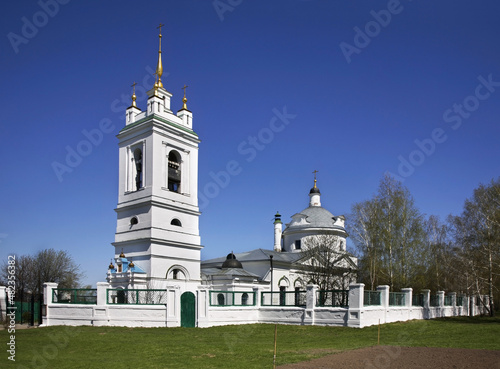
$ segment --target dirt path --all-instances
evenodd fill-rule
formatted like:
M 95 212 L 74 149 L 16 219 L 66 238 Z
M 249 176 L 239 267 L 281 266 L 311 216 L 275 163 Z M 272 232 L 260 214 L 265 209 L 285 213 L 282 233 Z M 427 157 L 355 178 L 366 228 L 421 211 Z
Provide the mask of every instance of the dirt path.
M 347 351 L 304 362 L 277 367 L 281 369 L 328 369 L 332 368 L 339 369 L 349 368 L 357 369 L 364 368 L 369 369 L 396 368 L 413 369 L 436 368 L 449 369 L 469 368 L 477 369 L 481 368 L 496 369 L 500 369 L 500 351 L 464 349 L 444 348 L 406 347 L 388 346 L 376 346 L 367 348 Z

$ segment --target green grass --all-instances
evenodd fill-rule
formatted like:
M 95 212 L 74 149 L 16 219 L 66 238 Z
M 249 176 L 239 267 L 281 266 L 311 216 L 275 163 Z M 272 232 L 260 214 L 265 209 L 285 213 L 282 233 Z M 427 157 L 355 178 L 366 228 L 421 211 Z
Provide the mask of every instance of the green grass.
M 271 368 L 273 360 L 274 336 L 274 324 L 249 325 L 217 327 L 200 329 L 194 328 L 131 328 L 109 327 L 51 327 L 16 331 L 16 364 L 21 367 L 72 368 Z M 500 350 L 500 318 L 448 318 L 423 321 L 414 321 L 381 325 L 381 345 L 471 348 L 478 349 Z M 333 327 L 278 325 L 277 361 L 278 365 L 306 360 L 335 352 L 376 345 L 378 326 L 360 329 Z M 8 353 L 3 349 L 0 358 L 0 367 L 9 367 Z M 7 331 L 3 329 L 0 333 L 0 341 L 4 349 L 9 340 Z

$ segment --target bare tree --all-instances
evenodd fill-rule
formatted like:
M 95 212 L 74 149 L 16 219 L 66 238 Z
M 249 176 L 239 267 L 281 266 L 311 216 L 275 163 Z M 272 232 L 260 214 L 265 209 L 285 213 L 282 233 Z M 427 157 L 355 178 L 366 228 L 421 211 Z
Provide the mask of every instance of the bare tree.
M 489 185 L 481 185 L 475 189 L 472 198 L 465 201 L 463 214 L 451 218 L 454 229 L 455 240 L 460 251 L 467 259 L 468 272 L 473 280 L 471 284 L 478 295 L 487 292 L 489 299 L 489 305 L 485 306 L 491 316 L 494 316 L 494 292 L 498 290 L 498 282 L 500 263 L 500 179 L 492 180 Z
M 340 250 L 340 240 L 338 236 L 329 234 L 322 234 L 307 237 L 304 242 L 302 250 L 303 259 L 301 259 L 305 266 L 302 272 L 306 280 L 312 281 L 319 286 L 320 290 L 327 291 L 325 290 L 347 289 L 349 284 L 355 280 L 356 269 L 356 265 L 352 263 L 350 254 Z
M 352 213 L 349 218 L 348 226 L 348 230 L 357 248 L 359 259 L 359 271 L 358 275 L 363 280 L 369 282 L 371 291 L 377 284 L 377 278 L 381 262 L 381 242 L 379 242 L 379 230 L 377 221 L 380 217 L 376 201 L 368 200 L 363 202 L 357 203 L 352 206 Z
M 16 296 L 21 300 L 25 300 L 27 296 L 28 291 L 34 294 L 38 294 L 42 292 L 44 282 L 55 282 L 59 284 L 59 288 L 78 288 L 79 282 L 83 275 L 78 266 L 73 260 L 67 251 L 57 251 L 53 249 L 45 249 L 33 255 L 24 255 L 16 256 L 15 280 L 16 282 Z M 5 262 L 1 269 L 1 279 L 6 282 L 8 274 L 8 266 Z
M 360 252 L 360 264 L 364 272 L 362 275 L 369 277 L 368 281 L 373 289 L 375 284 L 387 284 L 393 289 L 403 288 L 416 283 L 423 273 L 422 258 L 424 251 L 425 235 L 423 225 L 423 216 L 414 205 L 414 201 L 407 188 L 387 174 L 382 178 L 377 193 L 371 200 L 353 204 L 348 229 L 353 236 L 354 243 Z
M 24 300 L 27 298 L 28 292 L 32 292 L 36 289 L 35 276 L 35 267 L 34 269 L 35 262 L 32 256 L 28 255 L 20 255 L 22 256 L 15 255 L 15 296 L 16 300 Z M 5 261 L 0 271 L 2 284 L 7 286 L 7 282 L 9 274 L 8 271 L 8 265 Z

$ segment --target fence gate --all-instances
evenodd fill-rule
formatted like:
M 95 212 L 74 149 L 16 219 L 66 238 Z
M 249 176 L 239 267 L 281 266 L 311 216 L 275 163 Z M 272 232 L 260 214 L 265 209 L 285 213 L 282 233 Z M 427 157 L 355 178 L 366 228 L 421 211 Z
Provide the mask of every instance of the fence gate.
M 181 295 L 181 327 L 195 327 L 196 318 L 195 299 L 195 295 L 191 292 L 186 292 Z

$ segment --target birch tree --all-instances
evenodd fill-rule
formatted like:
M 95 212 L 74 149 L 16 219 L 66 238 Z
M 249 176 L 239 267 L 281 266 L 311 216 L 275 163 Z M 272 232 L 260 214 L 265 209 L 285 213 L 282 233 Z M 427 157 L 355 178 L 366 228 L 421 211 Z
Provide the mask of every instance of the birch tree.
M 486 185 L 482 184 L 474 190 L 473 196 L 465 201 L 463 213 L 459 216 L 452 217 L 451 221 L 454 227 L 455 240 L 461 251 L 468 260 L 468 272 L 473 279 L 472 284 L 475 293 L 480 295 L 486 292 L 489 297 L 489 303 L 486 307 L 490 315 L 494 315 L 494 302 L 498 288 L 500 261 L 500 177 Z
M 362 273 L 369 278 L 367 282 L 374 288 L 374 284 L 388 284 L 392 290 L 407 287 L 415 283 L 422 273 L 422 261 L 425 250 L 424 244 L 425 236 L 423 225 L 423 216 L 415 206 L 413 198 L 408 189 L 389 175 L 385 175 L 381 181 L 376 195 L 370 200 L 352 205 L 352 212 L 348 226 L 349 233 L 353 235 L 353 240 L 360 254 L 360 264 L 363 269 Z

